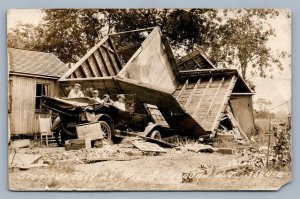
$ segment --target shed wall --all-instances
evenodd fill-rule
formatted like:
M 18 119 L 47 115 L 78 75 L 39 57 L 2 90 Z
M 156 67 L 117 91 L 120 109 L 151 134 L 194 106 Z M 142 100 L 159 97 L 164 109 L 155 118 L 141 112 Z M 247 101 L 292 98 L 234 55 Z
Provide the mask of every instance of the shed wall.
M 9 78 L 12 84 L 11 87 L 12 94 L 11 92 L 11 112 L 9 113 L 10 123 L 10 130 L 12 135 L 21 134 L 29 134 L 38 133 L 38 118 L 40 114 L 42 118 L 49 114 L 36 113 L 35 108 L 36 83 L 45 83 L 49 84 L 49 96 L 61 96 L 60 89 L 56 80 L 46 79 L 33 77 L 29 77 L 14 75 L 10 75 Z
M 252 95 L 238 96 L 234 96 L 234 95 L 230 97 L 230 102 L 234 116 L 237 121 L 245 133 L 247 133 L 247 135 L 249 135 L 254 127 L 253 105 L 252 99 Z

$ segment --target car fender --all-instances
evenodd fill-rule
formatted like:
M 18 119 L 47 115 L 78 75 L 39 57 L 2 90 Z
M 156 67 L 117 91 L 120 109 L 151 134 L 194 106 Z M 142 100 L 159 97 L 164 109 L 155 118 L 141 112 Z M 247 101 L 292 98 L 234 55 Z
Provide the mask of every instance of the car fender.
M 97 117 L 97 121 L 102 120 L 107 122 L 108 124 L 113 125 L 113 121 L 111 117 L 109 115 L 105 114 L 97 114 L 96 117 Z
M 154 129 L 161 128 L 163 127 L 159 124 L 152 123 L 147 126 L 146 127 L 144 131 L 144 132 L 138 134 L 145 137 L 147 137 Z

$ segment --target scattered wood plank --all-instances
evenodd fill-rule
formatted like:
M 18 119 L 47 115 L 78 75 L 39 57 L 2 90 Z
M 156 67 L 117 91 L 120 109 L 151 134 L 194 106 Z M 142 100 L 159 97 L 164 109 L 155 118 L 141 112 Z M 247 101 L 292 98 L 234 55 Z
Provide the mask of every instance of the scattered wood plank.
M 12 142 L 11 147 L 14 149 L 21 148 L 25 148 L 30 146 L 30 140 L 28 139 L 23 139 L 21 140 L 17 140 Z
M 138 137 L 143 139 L 149 142 L 155 143 L 162 147 L 171 148 L 178 147 L 178 146 L 164 141 L 160 140 L 153 139 L 148 137 L 142 136 L 137 133 L 126 132 L 122 132 L 123 135 L 132 136 Z
M 93 158 L 86 158 L 82 159 L 83 162 L 87 164 L 100 162 L 105 161 L 129 161 L 138 159 L 144 157 L 142 156 L 131 156 L 129 157 L 109 157 Z
M 20 153 L 16 152 L 17 153 L 13 153 L 9 154 L 9 167 L 29 168 L 30 168 L 30 164 L 31 165 L 38 162 L 37 161 L 43 156 L 39 155 L 29 154 Z
M 230 155 L 234 154 L 234 150 L 230 148 L 214 148 L 214 151 L 217 152 L 224 154 L 226 154 Z
M 166 151 L 162 148 L 156 144 L 143 141 L 137 140 L 136 140 L 131 143 L 137 148 L 144 152 L 153 152 L 166 153 Z

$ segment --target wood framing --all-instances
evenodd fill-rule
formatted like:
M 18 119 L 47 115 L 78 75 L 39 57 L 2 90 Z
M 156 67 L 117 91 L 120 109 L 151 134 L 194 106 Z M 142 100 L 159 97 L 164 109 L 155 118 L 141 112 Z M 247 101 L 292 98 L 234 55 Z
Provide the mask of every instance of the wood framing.
M 222 86 L 224 82 L 224 76 L 219 84 L 217 91 L 216 91 L 212 100 L 208 109 L 206 113 L 206 115 L 203 121 L 202 120 L 202 125 L 203 127 L 211 111 L 211 109 L 213 106 L 215 102 L 216 96 L 218 95 L 219 91 Z
M 216 117 L 216 119 L 215 119 L 211 129 L 212 129 L 213 134 L 214 132 L 217 128 L 220 120 L 221 115 L 225 108 L 228 103 L 231 94 L 237 80 L 236 76 L 232 76 L 231 80 L 229 84 L 226 92 L 224 96 L 223 95 L 223 99 L 221 105 L 218 110 Z
M 181 95 L 184 91 L 186 88 L 188 84 L 188 80 L 186 80 L 185 84 L 184 84 L 179 93 L 177 97 L 176 96 L 176 100 L 179 100 L 181 96 Z
M 206 93 L 211 84 L 213 80 L 213 78 L 212 76 L 209 80 L 208 84 L 206 85 L 205 89 L 202 94 L 200 99 L 192 115 L 193 117 L 197 117 L 196 114 L 199 110 L 200 107 L 205 95 L 206 95 Z
M 197 87 L 200 83 L 201 79 L 200 77 L 194 86 L 193 90 L 192 91 L 189 96 L 189 97 L 184 106 L 186 108 L 187 108 L 193 97 L 197 89 Z

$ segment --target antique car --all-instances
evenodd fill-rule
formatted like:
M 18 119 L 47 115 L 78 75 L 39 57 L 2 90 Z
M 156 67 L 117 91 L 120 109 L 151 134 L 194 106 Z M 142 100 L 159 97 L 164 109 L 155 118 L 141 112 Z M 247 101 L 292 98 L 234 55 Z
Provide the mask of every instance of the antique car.
M 79 125 L 95 122 L 99 122 L 102 130 L 104 139 L 111 140 L 115 136 L 116 132 L 120 132 L 128 131 L 138 133 L 141 135 L 160 140 L 162 132 L 170 130 L 168 124 L 160 112 L 156 105 L 144 104 L 147 114 L 134 113 L 134 100 L 130 100 L 126 101 L 126 110 L 121 110 L 111 103 L 98 102 L 91 98 L 86 97 L 78 98 L 59 98 L 43 96 L 43 106 L 52 111 L 52 115 L 56 115 L 53 119 L 52 130 L 56 138 L 56 142 L 60 146 L 64 145 L 65 141 L 71 139 L 77 139 L 76 127 Z M 134 97 L 130 98 L 134 99 Z

